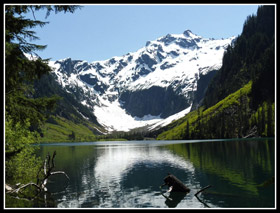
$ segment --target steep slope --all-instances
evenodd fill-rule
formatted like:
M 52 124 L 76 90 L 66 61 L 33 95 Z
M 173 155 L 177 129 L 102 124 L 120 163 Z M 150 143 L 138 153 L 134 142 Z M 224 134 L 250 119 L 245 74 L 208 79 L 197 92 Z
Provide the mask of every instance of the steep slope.
M 217 72 L 207 89 L 202 106 L 197 110 L 193 111 L 183 118 L 153 133 L 153 136 L 158 134 L 158 139 L 178 139 L 213 138 L 259 137 L 257 136 L 272 137 L 275 135 L 275 13 L 275 6 L 260 6 L 256 15 L 249 16 L 245 22 L 242 34 L 237 39 L 233 46 L 229 46 L 223 58 L 223 65 Z
M 91 109 L 98 122 L 105 127 L 107 131 L 128 131 L 134 128 L 161 124 L 170 122 L 170 117 L 177 118 L 189 112 L 194 101 L 197 90 L 197 82 L 201 77 L 219 69 L 222 64 L 222 59 L 225 49 L 233 42 L 234 37 L 218 40 L 203 38 L 194 34 L 190 30 L 186 30 L 183 34 L 169 34 L 154 41 L 148 41 L 144 47 L 133 53 L 129 53 L 120 57 L 116 57 L 103 61 L 98 61 L 90 63 L 80 60 L 73 60 L 69 58 L 62 60 L 49 62 L 52 67 L 53 67 L 57 82 L 63 87 L 65 91 L 74 95 L 75 99 L 85 106 Z M 206 87 L 204 85 L 202 95 L 203 96 Z M 201 101 L 202 97 L 195 100 L 197 102 Z M 209 84 L 206 80 L 205 85 Z
M 273 137 L 275 134 L 275 104 L 264 102 L 256 111 L 249 107 L 249 102 L 252 89 L 252 83 L 251 81 L 243 87 L 211 107 L 207 109 L 203 106 L 189 113 L 184 117 L 171 123 L 171 124 L 150 134 L 151 137 L 157 137 L 158 140 L 171 140 L 194 139 L 205 139 L 228 138 L 237 138 L 260 137 L 258 136 L 267 137 Z
M 275 6 L 264 6 L 258 8 L 257 15 L 248 16 L 244 24 L 242 34 L 238 36 L 233 46 L 229 46 L 223 59 L 223 65 L 209 86 L 205 96 L 204 104 L 209 107 L 215 104 L 230 94 L 234 92 L 246 84 L 251 80 L 253 80 L 253 104 L 255 109 L 264 101 L 267 99 L 274 100 L 275 62 Z
M 82 141 L 92 140 L 96 139 L 96 136 L 102 134 L 105 130 L 97 121 L 97 119 L 89 108 L 83 105 L 77 100 L 73 94 L 67 92 L 59 85 L 55 79 L 55 75 L 43 75 L 40 80 L 35 81 L 34 86 L 34 98 L 43 97 L 51 97 L 55 95 L 57 98 L 55 110 L 52 112 L 50 112 L 51 116 L 48 119 L 45 124 L 40 131 L 41 137 L 41 142 L 48 142 L 69 141 L 73 140 Z

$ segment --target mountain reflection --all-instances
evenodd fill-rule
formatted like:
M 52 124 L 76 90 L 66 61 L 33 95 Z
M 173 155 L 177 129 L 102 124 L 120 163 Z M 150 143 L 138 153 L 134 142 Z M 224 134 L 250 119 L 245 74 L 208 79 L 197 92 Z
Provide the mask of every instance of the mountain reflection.
M 128 173 L 136 167 L 139 167 L 144 164 L 146 168 L 155 168 L 159 169 L 162 165 L 167 164 L 171 167 L 180 168 L 184 170 L 188 170 L 189 172 L 193 172 L 194 168 L 191 162 L 187 161 L 180 157 L 170 152 L 170 151 L 157 148 L 145 147 L 139 147 L 137 148 L 128 146 L 124 147 L 118 147 L 110 147 L 106 149 L 103 155 L 98 158 L 94 169 L 95 179 L 100 180 L 100 186 L 104 186 L 110 183 L 122 180 Z M 168 171 L 165 171 L 164 177 Z
M 165 201 L 164 197 L 159 193 L 159 186 L 163 183 L 163 179 L 168 173 L 176 170 L 176 173 L 185 178 L 190 183 L 185 183 L 186 185 L 190 184 L 191 177 L 194 172 L 194 168 L 191 162 L 161 147 L 141 146 L 107 146 L 102 148 L 98 148 L 98 152 L 102 153 L 97 157 L 95 162 L 85 161 L 83 167 L 88 169 L 82 169 L 83 173 L 80 187 L 82 192 L 68 197 L 64 197 L 58 207 L 107 207 L 162 207 Z M 71 197 L 74 199 L 69 199 Z

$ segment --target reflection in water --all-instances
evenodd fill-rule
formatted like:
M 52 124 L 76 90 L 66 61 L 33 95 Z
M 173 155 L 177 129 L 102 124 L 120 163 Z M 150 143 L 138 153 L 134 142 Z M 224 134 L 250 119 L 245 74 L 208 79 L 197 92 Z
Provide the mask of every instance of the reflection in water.
M 180 157 L 173 154 L 167 150 L 161 150 L 158 148 L 141 147 L 136 148 L 132 146 L 128 146 L 124 147 L 110 147 L 106 149 L 103 155 L 98 158 L 94 169 L 95 179 L 100 180 L 99 185 L 101 187 L 106 187 L 113 183 L 118 186 L 117 182 L 121 181 L 122 177 L 125 177 L 128 172 L 134 168 L 139 166 L 144 165 L 148 168 L 159 168 L 161 164 L 169 164 L 171 167 L 180 168 L 189 172 L 193 173 L 194 169 L 193 165 L 189 162 Z
M 274 140 L 238 140 L 234 141 L 214 142 L 196 143 L 198 144 L 191 143 L 183 145 L 176 145 L 169 148 L 176 151 L 176 153 L 191 161 L 196 169 L 195 176 L 199 181 L 201 185 L 206 185 L 210 184 L 214 186 L 204 194 L 204 198 L 211 203 L 216 202 L 219 206 L 230 207 L 273 207 L 275 204 L 274 189 L 275 185 L 271 184 L 266 187 L 261 187 L 263 182 L 269 182 L 275 174 L 274 173 L 274 163 L 275 159 L 274 152 Z
M 186 193 L 180 192 L 171 192 L 168 198 L 167 200 L 166 198 L 165 204 L 169 207 L 175 208 L 181 201 L 186 195 Z
M 164 194 L 164 193 L 161 192 L 162 196 L 166 198 L 165 204 L 170 208 L 175 208 L 187 194 L 188 193 L 182 192 L 170 192 L 169 196 Z
M 99 207 L 161 207 L 163 204 L 163 197 L 158 194 L 159 186 L 163 183 L 163 179 L 168 171 L 171 169 L 181 170 L 182 174 L 189 179 L 187 184 L 190 184 L 190 180 L 194 172 L 194 168 L 191 162 L 184 159 L 168 150 L 157 147 L 142 146 L 138 147 L 132 146 L 110 146 L 103 149 L 101 155 L 97 158 L 93 168 L 89 166 L 90 162 L 86 161 L 83 167 L 89 170 L 83 170 L 81 181 L 82 181 L 83 193 L 74 198 L 64 196 L 61 203 L 57 207 L 82 207 L 95 205 Z M 171 195 L 177 204 L 184 198 L 176 194 Z
M 93 208 L 143 208 L 147 207 L 156 208 L 164 208 L 173 207 L 180 208 L 231 207 L 275 207 L 275 185 L 272 178 L 275 174 L 274 140 L 225 140 L 225 141 L 170 144 L 154 142 L 130 142 L 126 144 L 119 144 L 77 145 L 55 145 L 41 146 L 38 154 L 44 158 L 48 152 L 56 150 L 57 154 L 55 169 L 65 171 L 70 178 L 69 186 L 65 184 L 65 179 L 57 177 L 57 179 L 48 181 L 48 189 L 55 203 L 51 206 L 77 208 L 82 207 Z M 179 179 L 191 190 L 189 194 L 180 195 L 164 191 L 159 188 L 168 172 L 175 175 Z M 199 195 L 200 201 L 195 197 L 195 193 L 208 184 L 213 186 Z M 33 203 L 34 207 L 46 205 L 38 203 Z

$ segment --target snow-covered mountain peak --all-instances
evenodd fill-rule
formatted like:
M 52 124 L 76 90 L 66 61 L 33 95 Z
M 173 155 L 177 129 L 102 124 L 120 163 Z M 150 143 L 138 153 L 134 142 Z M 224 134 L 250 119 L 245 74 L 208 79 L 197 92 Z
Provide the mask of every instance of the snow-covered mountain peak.
M 184 31 L 183 34 L 185 37 L 192 37 L 197 35 L 193 34 L 191 30 L 188 29 Z
M 170 116 L 190 108 L 195 93 L 197 89 L 197 82 L 201 75 L 205 75 L 213 70 L 217 70 L 221 67 L 223 54 L 227 46 L 230 45 L 235 37 L 219 40 L 203 38 L 193 33 L 189 29 L 180 34 L 168 34 L 153 41 L 148 41 L 145 46 L 134 52 L 127 53 L 126 55 L 114 57 L 106 60 L 89 63 L 82 60 L 73 60 L 69 58 L 49 63 L 54 67 L 57 80 L 68 92 L 75 93 L 84 105 L 90 107 L 100 123 L 104 125 L 109 131 L 116 130 L 121 130 L 126 131 L 134 127 L 138 127 L 155 124 Z M 118 115 L 124 122 L 120 125 L 116 122 L 112 122 L 112 117 Z M 125 126 L 125 119 L 129 124 L 129 126 Z

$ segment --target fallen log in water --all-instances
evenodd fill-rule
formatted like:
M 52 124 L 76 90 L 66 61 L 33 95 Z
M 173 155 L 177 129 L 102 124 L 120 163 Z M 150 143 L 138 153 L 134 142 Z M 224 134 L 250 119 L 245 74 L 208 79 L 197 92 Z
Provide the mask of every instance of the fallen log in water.
M 160 186 L 160 190 L 163 186 L 167 185 L 169 186 L 169 190 L 166 192 L 170 192 L 170 193 L 169 197 L 161 193 L 167 200 L 166 203 L 170 203 L 168 205 L 169 206 L 174 207 L 183 199 L 186 194 L 190 192 L 190 189 L 183 184 L 179 179 L 169 173 L 168 172 L 168 176 L 164 178 L 164 184 Z M 209 185 L 201 189 L 195 193 L 195 196 L 198 200 L 200 202 L 205 205 L 205 206 L 210 208 L 207 204 L 202 201 L 197 195 L 202 192 L 211 187 L 211 185 Z M 179 199 L 171 197 L 175 192 L 182 193 L 184 193 L 184 195 L 181 195 Z M 173 203 L 171 204 L 170 204 L 171 201 Z
M 169 192 L 184 192 L 189 193 L 190 191 L 190 189 L 183 184 L 180 180 L 173 175 L 172 176 L 169 172 L 168 175 L 168 176 L 164 178 L 164 182 L 166 182 L 161 186 L 168 185 L 170 187 Z

